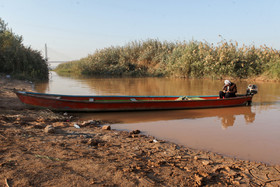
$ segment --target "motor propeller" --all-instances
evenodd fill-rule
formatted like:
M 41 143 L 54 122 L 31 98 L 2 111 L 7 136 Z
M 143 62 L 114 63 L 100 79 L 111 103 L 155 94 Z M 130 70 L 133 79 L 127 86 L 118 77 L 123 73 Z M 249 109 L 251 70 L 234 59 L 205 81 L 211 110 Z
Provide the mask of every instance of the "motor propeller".
M 258 89 L 257 85 L 249 84 L 246 91 L 246 95 L 253 95 L 258 93 Z

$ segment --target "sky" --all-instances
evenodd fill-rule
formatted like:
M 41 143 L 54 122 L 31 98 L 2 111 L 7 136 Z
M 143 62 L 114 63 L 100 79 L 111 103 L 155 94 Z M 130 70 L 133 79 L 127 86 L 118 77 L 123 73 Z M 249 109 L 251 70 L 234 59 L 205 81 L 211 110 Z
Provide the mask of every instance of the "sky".
M 86 57 L 99 49 L 114 46 L 122 46 L 132 41 L 144 41 L 148 39 L 156 39 L 170 42 L 195 40 L 205 42 L 212 43 L 217 46 L 221 40 L 232 41 L 236 41 L 240 46 L 244 45 L 253 45 L 257 46 L 264 45 L 280 50 L 280 0 L 0 0 L 0 16 L 14 33 L 22 36 L 24 45 L 40 51 L 44 57 L 45 43 L 48 47 L 48 57 L 50 61 L 64 61 L 77 60 Z

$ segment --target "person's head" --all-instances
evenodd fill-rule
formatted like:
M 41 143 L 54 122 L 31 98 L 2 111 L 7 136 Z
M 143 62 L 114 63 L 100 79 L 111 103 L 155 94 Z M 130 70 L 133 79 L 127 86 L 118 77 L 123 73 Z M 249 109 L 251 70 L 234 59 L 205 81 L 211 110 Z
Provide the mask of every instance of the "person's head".
M 225 80 L 224 83 L 226 86 L 230 85 L 231 82 L 229 80 Z

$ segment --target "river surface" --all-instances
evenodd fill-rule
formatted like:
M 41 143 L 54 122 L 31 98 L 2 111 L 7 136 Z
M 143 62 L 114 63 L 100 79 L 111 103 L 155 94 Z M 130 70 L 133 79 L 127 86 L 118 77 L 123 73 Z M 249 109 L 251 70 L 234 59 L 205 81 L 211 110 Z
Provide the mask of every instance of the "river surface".
M 211 109 L 181 110 L 153 111 L 131 112 L 111 112 L 81 113 L 77 114 L 84 120 L 91 119 L 108 120 L 116 123 L 112 126 L 113 129 L 130 131 L 138 129 L 142 132 L 153 136 L 156 138 L 171 141 L 175 143 L 196 149 L 211 151 L 221 154 L 238 158 L 264 162 L 271 164 L 280 164 L 280 82 L 258 82 L 236 81 L 238 88 L 238 93 L 244 93 L 249 83 L 257 84 L 260 92 L 254 96 L 252 106 Z M 196 79 L 192 80 L 164 78 L 83 78 L 59 76 L 55 72 L 51 72 L 49 82 L 35 85 L 35 90 L 39 92 L 48 93 L 68 94 L 79 95 L 182 95 L 217 95 L 223 84 L 223 80 L 204 80 Z

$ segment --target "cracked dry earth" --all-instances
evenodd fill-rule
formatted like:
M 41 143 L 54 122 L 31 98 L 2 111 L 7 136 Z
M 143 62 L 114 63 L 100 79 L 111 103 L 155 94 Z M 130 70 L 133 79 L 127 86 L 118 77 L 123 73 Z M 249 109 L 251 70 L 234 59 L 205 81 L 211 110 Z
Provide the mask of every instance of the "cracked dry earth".
M 143 135 L 136 130 L 131 132 L 113 131 L 107 123 L 93 119 L 89 121 L 80 121 L 76 118 L 60 115 L 47 110 L 34 110 L 26 109 L 18 100 L 11 90 L 13 87 L 22 88 L 30 86 L 23 82 L 1 79 L 0 100 L 0 186 L 280 186 L 280 166 L 241 160 L 223 156 L 213 153 L 181 147 L 173 143 L 157 140 L 153 137 Z M 78 124 L 81 128 L 74 128 L 74 123 Z

